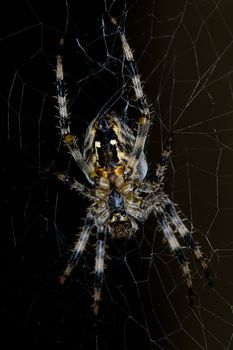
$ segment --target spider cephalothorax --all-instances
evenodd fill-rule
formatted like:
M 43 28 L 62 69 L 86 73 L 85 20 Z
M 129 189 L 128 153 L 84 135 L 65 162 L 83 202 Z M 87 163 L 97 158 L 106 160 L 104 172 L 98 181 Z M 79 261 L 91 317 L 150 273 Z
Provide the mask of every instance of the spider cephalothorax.
M 75 190 L 90 200 L 90 205 L 87 209 L 87 216 L 79 238 L 74 246 L 72 254 L 60 282 L 63 283 L 75 267 L 86 246 L 91 232 L 95 232 L 97 238 L 95 268 L 94 303 L 94 313 L 98 314 L 104 270 L 105 244 L 108 237 L 117 238 L 124 236 L 130 237 L 138 228 L 137 223 L 145 221 L 150 213 L 155 215 L 158 225 L 169 245 L 172 252 L 176 254 L 189 289 L 189 295 L 191 303 L 193 298 L 192 283 L 188 260 L 185 255 L 175 234 L 179 236 L 194 253 L 208 277 L 207 265 L 203 257 L 199 246 L 193 239 L 191 234 L 180 217 L 173 203 L 163 191 L 163 182 L 165 170 L 171 153 L 170 137 L 165 145 L 152 182 L 147 179 L 147 164 L 144 152 L 145 144 L 151 122 L 151 113 L 142 86 L 133 55 L 123 31 L 114 18 L 110 21 L 116 26 L 121 40 L 125 62 L 129 71 L 136 100 L 140 114 L 136 136 L 128 125 L 124 122 L 114 113 L 105 113 L 94 118 L 87 129 L 82 153 L 75 138 L 71 133 L 67 107 L 66 95 L 64 84 L 62 56 L 58 54 L 56 72 L 57 94 L 61 134 L 68 149 L 90 184 L 90 189 L 75 180 L 72 182 L 63 175 L 59 175 L 60 179 L 65 180 Z

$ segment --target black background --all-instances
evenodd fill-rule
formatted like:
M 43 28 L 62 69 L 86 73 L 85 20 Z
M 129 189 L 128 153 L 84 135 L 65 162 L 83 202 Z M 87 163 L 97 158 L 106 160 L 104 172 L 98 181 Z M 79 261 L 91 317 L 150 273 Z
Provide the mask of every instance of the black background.
M 127 36 L 133 49 L 148 96 L 155 109 L 155 117 L 148 144 L 149 176 L 153 177 L 153 168 L 158 160 L 162 142 L 170 129 L 174 131 L 174 150 L 165 188 L 197 229 L 196 236 L 210 261 L 210 266 L 214 279 L 214 289 L 208 288 L 199 268 L 191 258 L 197 297 L 195 309 L 190 309 L 185 297 L 186 289 L 176 261 L 170 254 L 159 233 L 155 236 L 156 223 L 151 219 L 132 239 L 109 242 L 109 256 L 100 314 L 97 318 L 91 314 L 94 255 L 94 237 L 71 282 L 59 287 L 58 278 L 65 266 L 74 237 L 84 218 L 86 202 L 58 182 L 55 172 L 67 172 L 81 181 L 85 180 L 62 146 L 56 124 L 54 71 L 59 40 L 68 22 L 64 62 L 72 116 L 72 126 L 81 143 L 88 124 L 104 104 L 121 85 L 121 72 L 116 64 L 110 67 L 115 76 L 99 69 L 95 62 L 107 62 L 102 29 L 103 1 L 76 2 L 72 0 L 68 3 L 69 15 L 65 1 L 44 3 L 33 1 L 7 2 L 1 12 L 0 46 L 1 54 L 1 203 L 2 224 L 1 235 L 1 309 L 4 327 L 2 333 L 9 347 L 13 344 L 38 347 L 45 345 L 75 349 L 211 349 L 233 349 L 230 339 L 232 332 L 232 237 L 232 136 L 232 48 L 233 38 L 231 24 L 232 4 L 225 0 L 216 9 L 214 1 L 157 1 L 127 1 L 128 15 L 126 21 Z M 93 60 L 90 64 L 82 58 L 75 41 L 77 37 Z M 116 1 L 110 13 L 117 17 L 125 13 L 124 2 Z M 121 57 L 121 47 L 113 35 L 108 39 L 108 46 L 115 45 L 114 57 Z M 106 32 L 114 32 L 105 16 Z M 195 90 L 195 84 L 198 74 L 203 76 Z M 193 93 L 199 92 L 195 99 L 187 98 Z M 192 45 L 190 37 L 199 38 Z M 195 66 L 195 53 L 199 62 Z M 93 73 L 93 78 L 83 79 Z

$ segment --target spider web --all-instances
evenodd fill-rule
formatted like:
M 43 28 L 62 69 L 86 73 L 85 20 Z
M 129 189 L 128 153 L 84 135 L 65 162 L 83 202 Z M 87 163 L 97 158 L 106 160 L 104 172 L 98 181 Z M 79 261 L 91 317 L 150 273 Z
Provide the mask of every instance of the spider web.
M 232 331 L 233 327 L 232 315 L 233 281 L 231 269 L 233 265 L 232 215 L 233 181 L 232 154 L 233 126 L 233 90 L 232 86 L 233 48 L 232 4 L 226 0 L 132 1 L 102 0 L 96 2 L 86 1 L 80 5 L 72 0 L 52 1 L 49 5 L 26 0 L 19 2 L 8 1 L 4 5 L 0 29 L 2 69 L 1 90 L 1 196 L 2 200 L 1 267 L 2 313 L 8 344 L 14 343 L 28 345 L 64 345 L 77 349 L 212 349 L 233 349 Z M 55 117 L 55 66 L 59 40 L 65 32 L 65 48 L 64 61 L 69 99 L 69 109 L 72 114 L 72 129 L 81 144 L 88 124 L 96 114 L 108 110 L 115 110 L 125 118 L 131 127 L 136 128 L 137 111 L 130 92 L 125 88 L 130 82 L 125 70 L 121 47 L 116 29 L 112 28 L 106 15 L 106 10 L 125 24 L 127 37 L 134 53 L 144 85 L 144 89 L 153 107 L 155 116 L 147 148 L 151 180 L 164 142 L 171 131 L 174 135 L 173 152 L 165 182 L 165 190 L 187 218 L 186 222 L 207 257 L 215 283 L 210 289 L 194 257 L 184 248 L 189 257 L 196 296 L 195 307 L 189 307 L 186 296 L 186 287 L 177 260 L 170 252 L 152 217 L 133 238 L 109 241 L 107 266 L 103 288 L 103 297 L 99 317 L 94 317 L 91 309 L 93 289 L 94 236 L 71 280 L 61 287 L 57 282 L 69 255 L 69 249 L 83 220 L 87 203 L 57 180 L 56 172 L 66 173 L 82 182 L 84 178 L 62 145 Z

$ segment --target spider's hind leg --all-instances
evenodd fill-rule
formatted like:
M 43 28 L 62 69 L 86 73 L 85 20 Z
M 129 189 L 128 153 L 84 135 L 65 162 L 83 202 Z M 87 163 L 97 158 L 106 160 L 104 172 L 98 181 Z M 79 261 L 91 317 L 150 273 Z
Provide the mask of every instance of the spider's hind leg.
M 173 231 L 165 215 L 163 210 L 160 206 L 156 206 L 155 208 L 154 206 L 154 213 L 156 217 L 158 223 L 170 247 L 171 251 L 175 253 L 181 266 L 182 271 L 184 278 L 185 276 L 187 286 L 188 288 L 188 292 L 189 304 L 192 305 L 194 304 L 194 294 L 192 280 L 189 267 L 189 262 L 183 251 L 182 247 L 181 247 L 179 242 L 175 236 Z
M 88 214 L 85 221 L 83 228 L 78 240 L 75 245 L 73 249 L 73 252 L 70 258 L 66 268 L 63 274 L 60 278 L 60 283 L 63 284 L 67 278 L 71 273 L 76 266 L 78 262 L 80 257 L 81 257 L 84 250 L 88 241 L 90 233 L 94 226 L 94 219 L 92 215 Z
M 208 266 L 205 259 L 204 258 L 199 245 L 192 237 L 191 233 L 190 232 L 183 222 L 183 221 L 178 214 L 173 204 L 169 198 L 165 196 L 164 201 L 165 207 L 168 214 L 174 226 L 182 238 L 186 243 L 189 248 L 194 252 L 195 256 L 200 263 L 207 279 L 209 285 L 212 286 L 213 282 L 212 276 L 211 275 L 208 269 Z
M 105 245 L 106 235 L 107 230 L 105 226 L 101 226 L 98 230 L 97 235 L 98 235 L 97 242 L 96 250 L 95 267 L 95 274 L 94 295 L 94 300 L 93 311 L 95 315 L 97 315 L 99 310 L 99 304 L 101 300 L 101 293 L 103 280 L 104 268 L 105 249 Z

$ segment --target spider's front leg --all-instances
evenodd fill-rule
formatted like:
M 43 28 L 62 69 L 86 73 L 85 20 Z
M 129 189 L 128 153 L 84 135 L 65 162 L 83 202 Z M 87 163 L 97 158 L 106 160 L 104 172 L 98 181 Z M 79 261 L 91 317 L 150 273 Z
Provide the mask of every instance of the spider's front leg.
M 64 75 L 62 56 L 60 53 L 57 57 L 56 72 L 56 84 L 57 98 L 59 114 L 59 123 L 61 132 L 64 142 L 66 145 L 77 164 L 86 176 L 90 183 L 92 183 L 89 177 L 90 170 L 87 164 L 84 160 L 75 138 L 71 133 L 70 129 L 70 125 L 69 116 L 67 108 L 67 93 L 65 88 Z M 61 50 L 63 49 L 64 39 L 61 39 L 60 46 Z
M 137 65 L 134 59 L 133 53 L 126 38 L 125 34 L 120 26 L 118 26 L 119 33 L 122 44 L 123 51 L 127 62 L 128 63 L 130 75 L 133 86 L 134 91 L 137 104 L 141 114 L 138 123 L 138 127 L 137 134 L 133 150 L 129 159 L 125 173 L 128 171 L 133 174 L 132 176 L 136 175 L 137 171 L 138 164 L 140 160 L 144 153 L 145 144 L 151 122 L 150 110 L 145 93 L 144 93 L 141 81 L 138 72 Z M 116 26 L 118 25 L 116 19 L 112 17 L 110 17 L 112 23 Z

